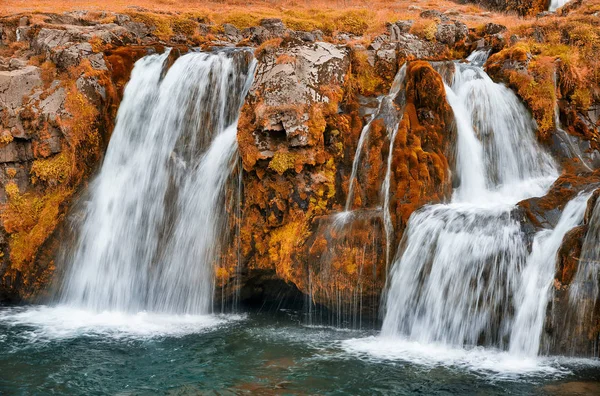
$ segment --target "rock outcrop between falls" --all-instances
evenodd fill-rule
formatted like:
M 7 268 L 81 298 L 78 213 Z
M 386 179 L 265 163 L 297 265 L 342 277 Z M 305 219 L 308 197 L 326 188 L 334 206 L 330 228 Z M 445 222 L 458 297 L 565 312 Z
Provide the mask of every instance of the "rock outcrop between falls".
M 598 67 L 594 55 L 600 49 L 599 20 L 592 7 L 575 0 L 559 14 L 520 20 L 518 27 L 497 24 L 486 14 L 473 23 L 452 12 L 412 9 L 411 18 L 387 24 L 379 34 L 367 35 L 351 26 L 344 30 L 291 29 L 278 18 L 266 18 L 247 28 L 230 23 L 219 25 L 192 15 L 158 15 L 135 9 L 127 14 L 78 12 L 63 14 L 26 14 L 0 17 L 0 197 L 2 226 L 0 230 L 0 301 L 26 301 L 45 295 L 54 271 L 60 271 L 59 247 L 70 244 L 69 231 L 80 214 L 76 204 L 99 165 L 108 143 L 123 90 L 137 58 L 173 47 L 167 69 L 176 57 L 188 51 L 225 46 L 253 47 L 258 63 L 256 77 L 240 116 L 238 139 L 242 168 L 242 210 L 230 213 L 240 238 L 226 251 L 215 273 L 224 300 L 241 286 L 243 299 L 276 298 L 275 285 L 286 285 L 309 297 L 311 302 L 348 315 L 358 312 L 376 318 L 390 257 L 394 255 L 410 215 L 424 204 L 448 201 L 451 190 L 455 137 L 452 112 L 446 101 L 442 78 L 427 61 L 460 60 L 476 49 L 492 53 L 485 67 L 491 77 L 513 89 L 530 109 L 538 125 L 538 138 L 561 163 L 564 173 L 545 197 L 523 201 L 517 210 L 528 233 L 554 226 L 564 205 L 578 192 L 598 189 L 600 96 Z M 345 208 L 353 159 L 361 132 L 377 105 L 377 96 L 387 94 L 401 65 L 406 65 L 406 102 L 395 101 L 395 110 L 402 118 L 392 146 L 385 119 L 374 119 L 361 163 L 351 206 L 355 213 L 340 229 L 334 216 Z M 585 223 L 567 235 L 557 261 L 556 292 L 565 291 L 576 270 L 578 253 L 587 230 Z M 511 1 L 479 1 L 489 8 L 515 11 L 524 16 L 536 15 L 547 8 L 547 3 Z M 382 186 L 391 154 L 390 208 L 393 231 L 388 233 L 382 211 Z M 594 340 L 599 330 L 591 326 L 587 335 Z M 242 268 L 242 283 L 236 281 L 239 262 Z

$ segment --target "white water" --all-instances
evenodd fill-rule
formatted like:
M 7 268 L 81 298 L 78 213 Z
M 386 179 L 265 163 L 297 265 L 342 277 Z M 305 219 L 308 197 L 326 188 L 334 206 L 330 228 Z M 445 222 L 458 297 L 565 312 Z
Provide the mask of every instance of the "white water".
M 571 0 L 551 0 L 549 8 L 549 11 L 555 11 L 560 8 L 562 7 L 570 1 Z
M 229 315 L 178 315 L 144 312 L 140 312 L 133 314 L 110 311 L 98 312 L 62 305 L 52 306 L 18 307 L 0 310 L 0 322 L 7 323 L 13 326 L 29 326 L 31 330 L 22 332 L 22 337 L 28 342 L 35 343 L 84 337 L 92 337 L 118 339 L 146 339 L 160 337 L 177 337 L 209 331 L 231 322 L 243 319 L 243 316 Z
M 556 270 L 557 254 L 566 233 L 581 223 L 584 217 L 590 193 L 579 195 L 567 204 L 556 227 L 552 230 L 543 230 L 537 233 L 534 239 L 531 253 L 528 258 L 527 263 L 521 275 L 520 287 L 515 297 L 515 305 L 517 309 L 511 333 L 509 351 L 513 354 L 534 357 L 538 355 L 540 347 L 540 340 L 546 315 L 546 309 L 552 295 L 551 290 Z
M 528 260 L 527 241 L 519 223 L 512 215 L 515 203 L 527 198 L 543 195 L 559 174 L 550 156 L 541 149 L 535 140 L 535 124 L 528 112 L 512 91 L 492 81 L 480 66 L 484 62 L 483 55 L 474 57 L 479 65 L 457 64 L 451 87 L 446 87 L 448 101 L 454 112 L 458 134 L 456 172 L 460 182 L 449 204 L 426 206 L 412 215 L 391 272 L 385 307 L 385 316 L 381 334 L 382 339 L 393 339 L 452 348 L 482 345 L 504 349 L 512 328 L 511 298 L 519 292 L 522 281 L 521 273 Z
M 237 119 L 242 102 L 252 80 L 254 63 L 244 59 L 245 54 L 219 53 L 190 53 L 179 58 L 161 79 L 168 54 L 147 56 L 136 64 L 122 102 L 115 127 L 100 174 L 91 187 L 91 196 L 77 246 L 63 285 L 59 304 L 96 313 L 108 311 L 136 314 L 142 310 L 159 314 L 194 315 L 211 313 L 213 291 L 213 265 L 217 262 L 224 225 L 225 198 L 224 187 L 234 165 L 237 151 L 236 134 Z

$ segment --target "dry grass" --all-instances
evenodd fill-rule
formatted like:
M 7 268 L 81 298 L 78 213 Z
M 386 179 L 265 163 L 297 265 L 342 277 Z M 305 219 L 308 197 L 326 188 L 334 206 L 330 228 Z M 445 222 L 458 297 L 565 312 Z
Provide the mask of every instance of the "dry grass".
M 426 0 L 252 0 L 245 1 L 239 0 L 204 1 L 200 0 L 109 0 L 101 1 L 71 0 L 2 0 L 0 7 L 0 15 L 23 13 L 49 12 L 58 13 L 76 10 L 122 12 L 153 20 L 158 27 L 162 27 L 166 36 L 177 30 L 187 31 L 191 27 L 180 19 L 173 27 L 171 21 L 163 27 L 158 19 L 179 17 L 217 24 L 230 23 L 240 28 L 257 25 L 262 18 L 274 17 L 281 18 L 290 29 L 309 31 L 317 28 L 328 34 L 334 31 L 344 31 L 358 35 L 382 32 L 386 22 L 418 18 L 421 9 L 455 10 L 469 27 L 475 27 L 488 21 L 491 16 L 481 17 L 482 9 L 473 5 L 460 5 L 453 1 L 443 0 L 434 1 Z M 416 6 L 420 8 L 409 10 L 409 6 Z M 503 19 L 519 19 L 504 16 Z

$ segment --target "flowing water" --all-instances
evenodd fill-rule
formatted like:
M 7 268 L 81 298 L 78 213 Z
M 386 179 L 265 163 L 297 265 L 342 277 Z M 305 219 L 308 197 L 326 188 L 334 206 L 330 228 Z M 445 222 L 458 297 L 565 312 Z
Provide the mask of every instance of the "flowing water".
M 532 251 L 522 272 L 520 286 L 515 298 L 515 305 L 517 309 L 514 322 L 512 326 L 510 352 L 514 354 L 521 354 L 532 357 L 537 356 L 540 351 L 540 342 L 547 306 L 551 296 L 551 290 L 556 269 L 556 254 L 567 232 L 582 222 L 585 214 L 588 200 L 591 194 L 581 194 L 567 204 L 556 227 L 552 230 L 543 230 L 537 233 L 533 242 Z
M 527 270 L 543 277 L 541 288 L 550 288 L 554 270 L 540 267 L 536 249 L 529 258 L 527 237 L 513 214 L 514 205 L 522 199 L 543 195 L 558 174 L 553 159 L 535 143 L 535 124 L 516 96 L 507 88 L 493 82 L 480 66 L 482 62 L 456 64 L 451 86 L 446 86 L 448 101 L 454 112 L 458 135 L 456 172 L 460 183 L 454 192 L 450 203 L 423 207 L 411 217 L 391 273 L 381 335 L 382 339 L 402 339 L 423 344 L 440 344 L 455 348 L 479 345 L 502 349 L 521 350 L 511 338 L 511 332 L 516 333 L 515 338 L 524 337 L 513 325 L 513 304 L 532 304 L 534 299 L 521 290 L 522 284 L 535 276 L 527 274 Z M 546 241 L 545 253 L 551 266 L 563 235 L 581 220 L 583 203 L 578 208 L 579 217 L 566 212 L 565 219 Z M 523 322 L 530 319 L 527 310 L 523 311 L 516 307 Z M 546 237 L 540 235 L 537 242 Z M 472 59 L 484 58 L 478 55 Z
M 178 314 L 207 314 L 212 308 L 213 285 L 212 268 L 218 257 L 224 228 L 225 210 L 225 185 L 235 165 L 237 151 L 236 132 L 238 114 L 253 77 L 254 61 L 249 61 L 247 52 L 191 53 L 179 58 L 164 75 L 168 53 L 145 57 L 136 64 L 119 110 L 117 121 L 100 174 L 93 184 L 79 240 L 66 275 L 59 303 L 98 312 L 106 310 L 134 313 L 144 311 Z

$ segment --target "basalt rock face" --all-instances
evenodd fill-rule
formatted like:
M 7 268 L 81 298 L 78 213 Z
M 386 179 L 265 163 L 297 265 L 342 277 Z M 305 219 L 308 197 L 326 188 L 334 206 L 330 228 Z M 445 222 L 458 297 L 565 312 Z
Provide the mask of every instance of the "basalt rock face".
M 242 259 L 248 280 L 253 278 L 253 271 L 262 276 L 265 270 L 295 286 L 314 301 L 342 314 L 362 312 L 374 317 L 386 275 L 386 250 L 380 190 L 386 173 L 391 133 L 383 118 L 373 121 L 352 207 L 357 210 L 341 226 L 335 214 L 342 211 L 346 200 L 353 157 L 364 122 L 360 117 L 357 82 L 364 71 L 354 69 L 357 55 L 346 47 L 323 43 L 307 44 L 285 40 L 279 47 L 267 49 L 258 54 L 259 66 L 254 84 L 241 115 L 238 137 L 243 165 L 243 198 L 241 222 Z M 398 105 L 394 112 L 404 116 L 394 140 L 391 182 L 391 209 L 399 236 L 410 213 L 424 203 L 437 202 L 448 197 L 450 189 L 448 167 L 453 135 L 451 110 L 446 102 L 442 79 L 427 62 L 410 62 L 407 67 L 405 87 L 406 105 Z

